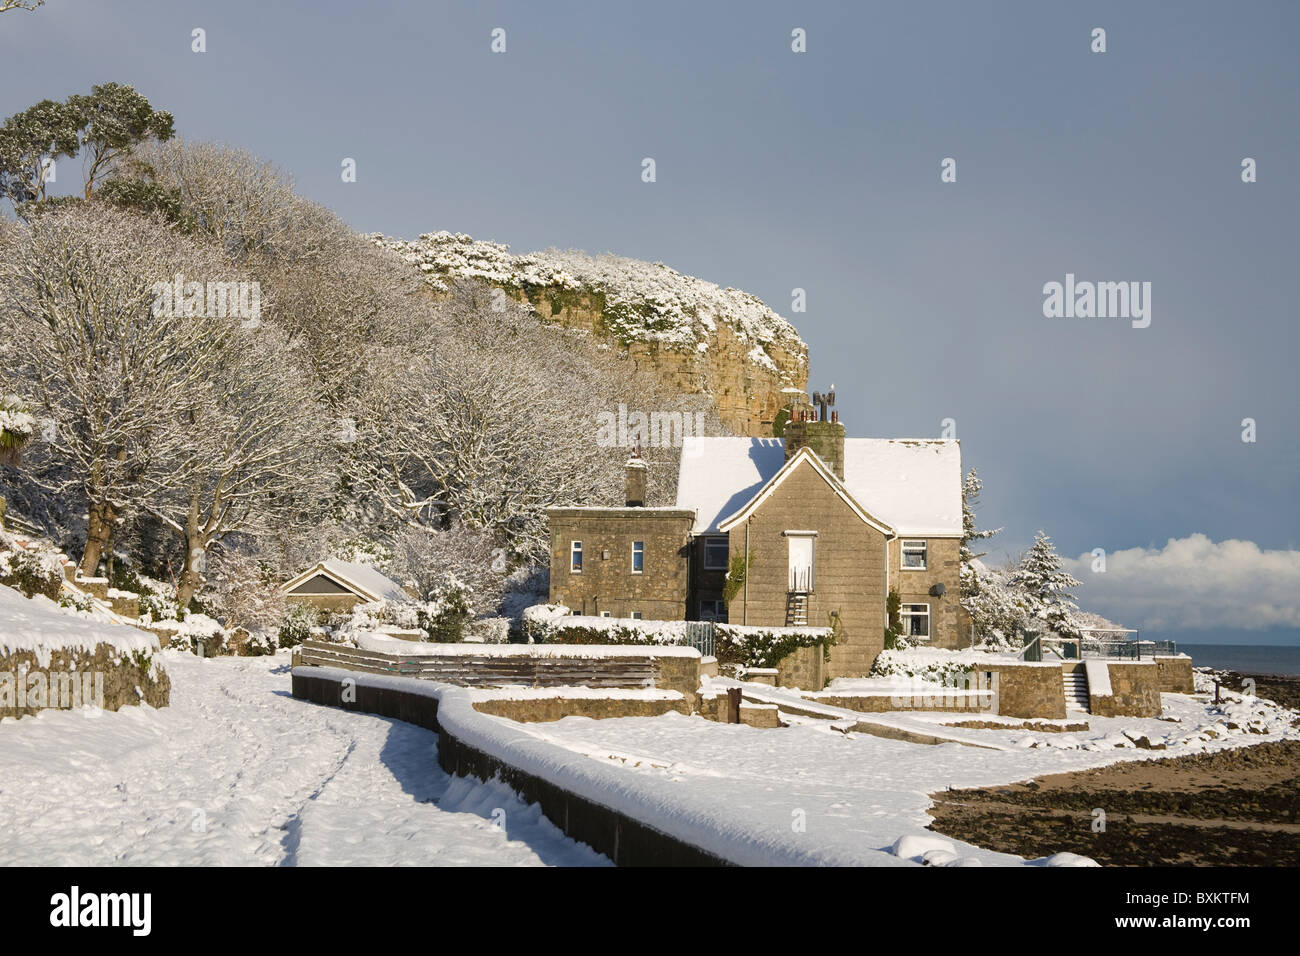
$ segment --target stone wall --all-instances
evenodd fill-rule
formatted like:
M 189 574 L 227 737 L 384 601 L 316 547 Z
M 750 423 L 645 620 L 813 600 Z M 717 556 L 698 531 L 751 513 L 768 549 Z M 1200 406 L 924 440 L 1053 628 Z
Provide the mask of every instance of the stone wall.
M 579 613 L 627 618 L 637 611 L 647 620 L 681 620 L 685 618 L 688 578 L 688 541 L 695 514 L 691 511 L 659 508 L 623 508 L 613 509 L 553 508 L 547 511 L 551 542 L 550 603 L 562 604 Z M 571 571 L 571 542 L 582 541 L 583 561 L 581 573 Z M 643 571 L 632 573 L 632 542 L 644 542 Z
M 984 674 L 986 683 L 991 675 L 996 677 L 996 713 L 1002 716 L 1045 719 L 1065 719 L 1066 713 L 1063 673 L 1059 666 L 1048 664 L 1017 664 L 997 663 L 979 665 L 979 673 Z
M 285 594 L 284 599 L 285 603 L 291 605 L 308 605 L 316 608 L 325 614 L 346 613 L 351 611 L 357 604 L 362 603 L 362 599 L 357 595 L 350 593 L 339 593 L 337 594 Z
M 569 716 L 576 716 L 598 719 L 626 717 L 652 717 L 674 712 L 690 715 L 690 704 L 686 698 L 666 699 L 563 697 L 552 698 L 494 699 L 473 702 L 474 710 L 522 722 L 546 722 L 559 720 Z
M 753 626 L 785 626 L 789 580 L 788 530 L 813 530 L 819 532 L 814 547 L 815 582 L 808 606 L 808 624 L 829 627 L 831 610 L 838 611 L 842 629 L 826 672 L 827 677 L 865 676 L 882 648 L 885 623 L 885 584 L 886 540 L 883 533 L 861 520 L 806 460 L 755 510 L 750 521 L 748 587 L 737 594 L 728 608 L 728 622 Z M 731 557 L 745 554 L 745 528 L 738 526 L 730 536 Z
M 809 690 L 819 690 L 827 684 L 825 654 L 823 647 L 819 646 L 800 647 L 778 662 L 776 684 L 782 687 L 791 687 Z
M 1160 698 L 1161 684 L 1159 670 L 1155 662 L 1143 661 L 1139 662 L 1107 662 L 1112 694 L 1099 697 L 1090 686 L 1090 710 L 1093 715 L 1106 717 L 1122 716 L 1145 717 L 1160 716 L 1162 711 Z
M 919 691 L 914 694 L 900 690 L 897 695 L 883 694 L 861 695 L 820 695 L 807 698 L 817 703 L 865 713 L 883 713 L 901 711 L 975 713 L 995 713 L 996 698 L 990 694 L 935 691 Z
M 155 666 L 152 654 L 136 657 L 125 655 L 109 644 L 98 644 L 93 652 L 82 649 L 57 649 L 49 652 L 48 663 L 42 667 L 36 654 L 31 651 L 20 651 L 0 655 L 0 717 L 33 716 L 42 710 L 94 704 L 101 691 L 103 710 L 115 711 L 124 706 L 146 703 L 153 707 L 168 706 L 170 698 L 170 678 L 161 666 Z M 23 683 L 23 694 L 18 693 L 19 682 Z M 90 690 L 90 700 L 86 700 L 86 690 Z
M 1191 657 L 1179 656 L 1177 657 L 1157 657 L 1155 660 L 1159 677 L 1160 691 L 1168 693 L 1194 694 L 1194 683 Z

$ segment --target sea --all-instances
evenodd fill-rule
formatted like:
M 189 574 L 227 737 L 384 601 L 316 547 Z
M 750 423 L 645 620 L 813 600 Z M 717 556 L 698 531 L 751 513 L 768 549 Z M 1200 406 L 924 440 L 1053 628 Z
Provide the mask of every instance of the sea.
M 1195 666 L 1205 666 L 1251 674 L 1300 675 L 1300 645 L 1201 644 L 1179 641 L 1177 645 L 1179 651 L 1191 656 Z

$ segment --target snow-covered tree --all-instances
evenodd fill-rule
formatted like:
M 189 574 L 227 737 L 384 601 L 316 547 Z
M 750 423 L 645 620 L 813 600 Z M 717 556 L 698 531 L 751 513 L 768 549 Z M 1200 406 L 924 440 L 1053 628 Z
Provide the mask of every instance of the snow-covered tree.
M 975 542 L 990 539 L 1003 529 L 989 529 L 981 530 L 977 528 L 975 511 L 982 489 L 982 482 L 973 466 L 963 480 L 962 497 L 963 523 L 963 532 L 960 544 L 960 558 L 963 565 L 984 556 L 987 552 L 975 552 L 973 546 Z
M 489 289 L 474 283 L 459 283 L 437 307 L 435 319 L 444 333 L 435 355 L 421 355 L 390 347 L 370 350 L 358 400 L 358 484 L 367 488 L 392 520 L 413 527 L 443 529 L 457 523 L 500 536 L 513 557 L 544 561 L 548 548 L 544 508 L 554 504 L 614 502 L 622 497 L 626 448 L 604 447 L 598 439 L 597 415 L 627 401 L 644 408 L 693 409 L 704 403 L 674 394 L 582 336 L 540 329 L 538 320 L 514 302 L 497 312 Z M 653 482 L 676 474 L 676 448 L 647 448 Z
M 185 557 L 177 588 L 177 603 L 184 608 L 202 583 L 206 555 L 211 546 L 236 533 L 256 535 L 270 529 L 278 520 L 293 519 L 297 507 L 310 506 L 325 487 L 324 442 L 320 427 L 320 415 L 305 379 L 305 369 L 281 331 L 266 322 L 228 338 L 204 380 L 174 397 L 173 407 L 179 436 L 163 485 L 149 500 L 149 509 L 186 540 Z
M 971 617 L 975 646 L 991 650 L 1012 650 L 1021 646 L 1024 631 L 1029 625 L 1031 604 L 1026 595 L 1010 583 L 1011 569 L 986 566 L 979 558 L 962 567 L 964 593 L 969 587 L 969 595 L 963 597 L 963 603 Z
M 1062 637 L 1078 637 L 1078 630 L 1071 617 L 1078 608 L 1071 590 L 1082 583 L 1064 570 L 1061 559 L 1049 537 L 1041 530 L 1036 533 L 1034 544 L 1022 555 L 1018 565 L 1009 577 L 1008 583 L 1026 599 L 1031 616 L 1043 626 Z
M 23 343 L 0 373 L 30 397 L 35 415 L 45 421 L 37 449 L 49 467 L 31 471 L 55 493 L 79 492 L 87 504 L 88 522 L 80 568 L 83 574 L 93 574 L 119 520 L 169 484 L 168 474 L 184 432 L 175 412 L 176 399 L 207 380 L 232 329 L 232 322 L 181 308 L 157 309 L 155 284 L 178 275 L 231 279 L 221 259 L 157 221 L 90 201 L 43 213 L 8 239 L 0 268 L 0 323 L 4 337 Z
M 311 262 L 321 265 L 337 257 L 340 246 L 353 241 L 349 231 L 333 212 L 294 193 L 292 180 L 269 163 L 242 149 L 217 143 L 193 142 L 174 137 L 164 142 L 150 141 L 135 149 L 127 161 L 114 164 L 112 173 L 116 179 L 146 183 L 178 199 L 178 216 L 202 235 L 214 239 L 232 263 Z

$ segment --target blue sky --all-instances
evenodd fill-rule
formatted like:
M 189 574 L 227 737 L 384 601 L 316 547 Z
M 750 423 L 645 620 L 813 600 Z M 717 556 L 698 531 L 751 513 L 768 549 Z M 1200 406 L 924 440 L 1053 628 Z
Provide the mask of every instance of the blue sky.
M 509 244 L 516 253 L 552 246 L 639 257 L 755 293 L 796 324 L 811 350 L 813 389 L 836 383 L 841 416 L 854 436 L 938 436 L 943 418 L 955 418 L 965 457 L 985 477 L 982 522 L 1005 527 L 992 557 L 1018 552 L 1041 526 L 1067 555 L 1143 549 L 1147 559 L 1087 580 L 1082 594 L 1135 618 L 1145 614 L 1131 593 L 1138 583 L 1240 613 L 1161 618 L 1165 626 L 1222 630 L 1242 619 L 1259 639 L 1294 639 L 1300 616 L 1300 531 L 1294 268 L 1300 200 L 1293 159 L 1300 154 L 1300 7 L 1293 3 L 650 3 L 224 3 L 49 0 L 38 12 L 0 15 L 1 113 L 112 80 L 130 83 L 175 115 L 182 136 L 239 144 L 283 166 L 306 195 L 331 207 L 358 229 L 408 237 L 443 228 Z M 1151 327 L 1136 330 L 1124 319 L 1045 319 L 1042 286 L 1071 274 L 1090 280 L 1152 283 Z M 1260 555 L 1226 548 L 1240 586 L 1191 585 L 1205 561 L 1194 546 L 1165 561 L 1167 540 L 1253 541 Z M 793 288 L 807 289 L 808 312 L 790 314 Z M 357 159 L 358 182 L 341 182 L 342 158 Z M 1241 183 L 1242 158 L 1257 160 L 1258 182 Z M 957 159 L 957 182 L 939 182 L 944 157 Z M 1107 52 L 1090 52 L 1092 28 L 1106 29 Z M 656 159 L 657 183 L 641 182 L 641 159 Z M 790 51 L 793 28 L 807 30 L 807 53 Z M 506 53 L 491 53 L 491 30 L 506 29 Z M 1258 441 L 1240 441 L 1244 417 L 1257 420 Z M 207 53 L 190 51 L 193 28 L 206 30 Z M 1268 601 L 1289 607 L 1257 617 L 1250 608 Z

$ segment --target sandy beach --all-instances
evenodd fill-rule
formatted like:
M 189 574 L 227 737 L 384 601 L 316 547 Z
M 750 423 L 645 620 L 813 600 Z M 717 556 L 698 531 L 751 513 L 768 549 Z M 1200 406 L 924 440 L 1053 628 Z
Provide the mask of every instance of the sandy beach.
M 933 830 L 988 848 L 1034 858 L 1061 849 L 1089 856 L 1104 865 L 1133 866 L 1247 865 L 1251 866 L 1300 865 L 1300 741 L 1283 741 L 1178 758 L 1124 763 L 1082 772 L 1053 775 L 1002 787 L 946 791 L 933 794 Z M 1296 709 L 1300 708 L 1300 677 L 1218 672 L 1225 689 L 1240 690 L 1245 678 L 1254 678 L 1257 695 Z

